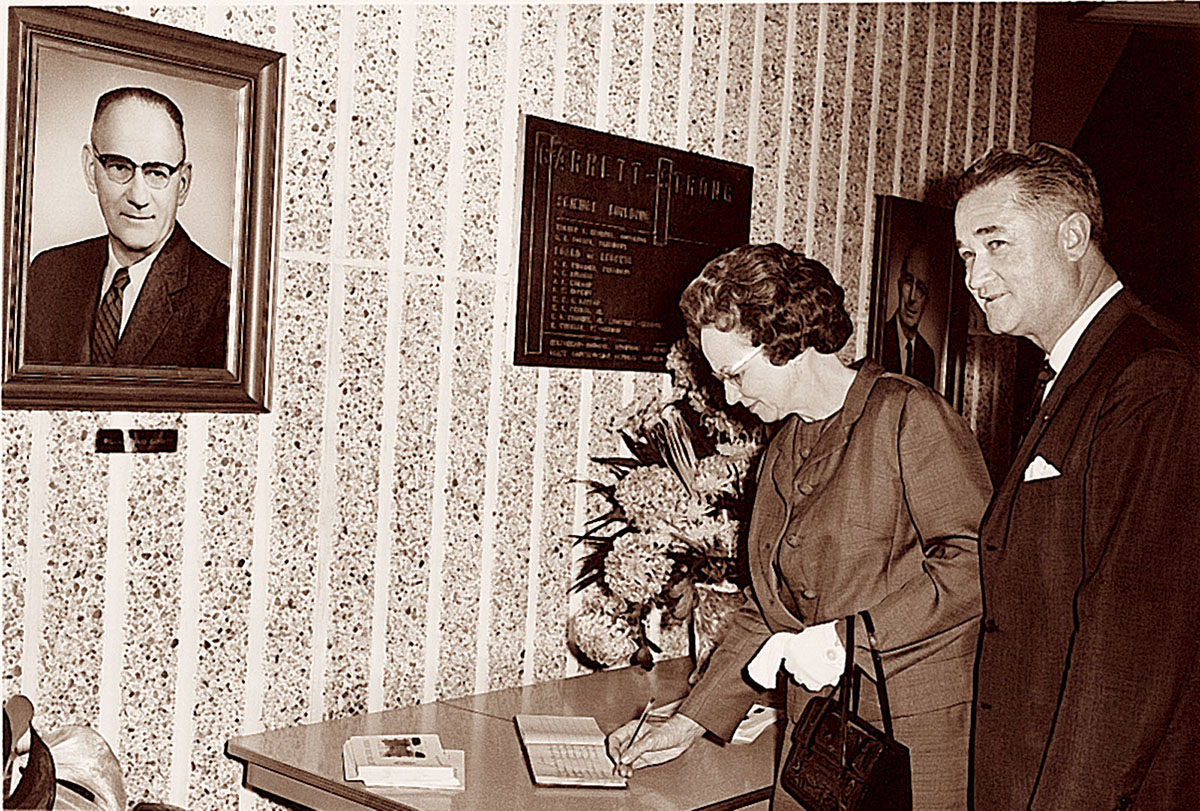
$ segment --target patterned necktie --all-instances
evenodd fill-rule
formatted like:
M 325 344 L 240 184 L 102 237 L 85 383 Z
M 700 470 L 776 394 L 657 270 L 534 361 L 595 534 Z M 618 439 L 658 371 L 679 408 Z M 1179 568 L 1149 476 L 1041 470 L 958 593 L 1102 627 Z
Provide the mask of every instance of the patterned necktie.
M 98 310 L 91 341 L 91 361 L 95 364 L 111 364 L 115 352 L 120 330 L 123 305 L 123 291 L 130 281 L 128 269 L 123 267 L 117 270 L 111 285 L 104 297 Z
M 906 350 L 903 374 L 911 377 L 912 354 L 913 346 L 912 339 L 909 339 L 906 344 Z
M 1046 358 L 1039 370 L 1033 395 L 1026 421 L 1023 435 L 1028 433 L 1042 405 L 1047 385 L 1057 374 Z

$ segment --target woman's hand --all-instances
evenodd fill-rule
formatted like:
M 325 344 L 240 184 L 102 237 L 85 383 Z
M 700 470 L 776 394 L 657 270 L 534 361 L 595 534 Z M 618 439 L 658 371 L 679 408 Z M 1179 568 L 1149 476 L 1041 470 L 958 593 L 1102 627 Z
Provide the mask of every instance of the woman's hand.
M 775 687 L 777 671 L 783 667 L 796 682 L 812 692 L 836 684 L 841 676 L 845 666 L 846 652 L 837 633 L 835 621 L 809 627 L 798 633 L 777 632 L 765 643 L 747 665 L 747 670 L 753 681 L 767 689 Z
M 615 765 L 616 773 L 624 777 L 629 777 L 635 769 L 666 762 L 679 756 L 698 738 L 704 733 L 704 728 L 684 715 L 675 712 L 664 724 L 643 725 L 643 729 L 631 746 L 630 739 L 637 726 L 637 719 L 633 719 L 609 735 L 607 741 L 608 752 Z

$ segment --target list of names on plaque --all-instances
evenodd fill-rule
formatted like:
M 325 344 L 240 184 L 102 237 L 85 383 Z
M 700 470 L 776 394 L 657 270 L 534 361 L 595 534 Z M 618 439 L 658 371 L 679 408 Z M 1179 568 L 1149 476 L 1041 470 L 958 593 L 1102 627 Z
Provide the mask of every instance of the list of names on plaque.
M 515 364 L 661 371 L 668 346 L 683 333 L 676 306 L 680 291 L 711 257 L 748 239 L 752 169 L 744 166 L 527 115 L 526 120 Z

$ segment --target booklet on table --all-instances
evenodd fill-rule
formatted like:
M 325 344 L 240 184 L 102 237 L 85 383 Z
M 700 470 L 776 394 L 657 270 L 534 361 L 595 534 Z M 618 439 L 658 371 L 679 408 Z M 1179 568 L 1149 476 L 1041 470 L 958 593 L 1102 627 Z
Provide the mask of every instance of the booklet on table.
M 346 741 L 343 748 L 345 779 L 361 781 L 368 786 L 425 789 L 461 789 L 463 785 L 464 753 L 460 750 L 443 749 L 438 735 L 427 733 L 404 733 L 391 735 L 353 736 Z

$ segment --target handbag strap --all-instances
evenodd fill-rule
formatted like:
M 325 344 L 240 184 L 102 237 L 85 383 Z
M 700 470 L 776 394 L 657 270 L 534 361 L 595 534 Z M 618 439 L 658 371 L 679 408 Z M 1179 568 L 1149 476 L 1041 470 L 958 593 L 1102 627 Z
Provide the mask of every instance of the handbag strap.
M 866 610 L 859 613 L 863 620 L 864 628 L 867 632 L 868 644 L 872 658 L 875 672 L 877 693 L 880 706 L 885 735 L 890 738 L 894 738 L 890 707 L 881 657 L 878 651 L 875 638 L 875 629 L 871 617 Z M 848 617 L 848 628 L 853 626 L 853 617 Z M 848 640 L 852 639 L 852 631 L 847 631 Z
M 882 716 L 884 732 L 890 739 L 894 737 L 890 707 L 882 661 L 876 645 L 874 625 L 868 611 L 858 612 L 868 636 L 868 645 L 872 659 L 875 673 L 875 684 Z M 855 615 L 846 616 L 846 661 L 842 679 L 838 686 L 840 705 L 844 719 L 852 705 L 857 712 L 857 680 L 855 676 Z
M 846 659 L 842 679 L 838 687 L 841 712 L 840 737 L 840 763 L 843 769 L 846 763 L 848 735 L 848 723 L 855 670 L 855 615 L 846 616 Z M 875 673 L 875 682 L 882 718 L 884 734 L 889 738 L 894 739 L 894 734 L 884 671 L 875 638 L 875 628 L 868 611 L 864 610 L 857 615 L 862 618 Z
M 854 638 L 855 634 L 853 617 L 847 617 L 846 644 L 847 655 L 840 688 L 840 766 L 844 770 L 847 762 L 848 722 L 850 711 L 850 698 L 854 668 Z
M 840 769 L 843 774 L 847 766 L 848 744 L 848 727 L 850 711 L 850 698 L 852 690 L 857 694 L 855 676 L 857 669 L 855 663 L 855 616 L 851 615 L 846 618 L 846 659 L 842 679 L 838 687 L 840 707 Z M 866 610 L 860 612 L 868 639 L 868 644 L 872 657 L 876 678 L 876 685 L 885 734 L 889 739 L 894 739 L 890 710 L 881 658 L 877 649 L 874 633 L 875 629 L 869 614 Z M 837 789 L 838 809 L 845 809 L 842 793 L 846 787 L 839 781 Z

